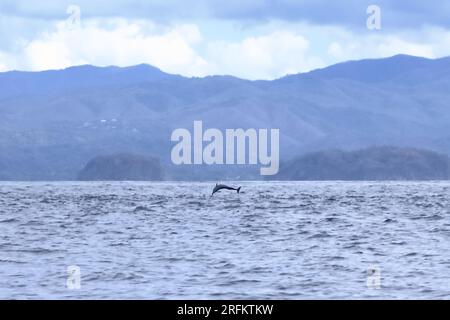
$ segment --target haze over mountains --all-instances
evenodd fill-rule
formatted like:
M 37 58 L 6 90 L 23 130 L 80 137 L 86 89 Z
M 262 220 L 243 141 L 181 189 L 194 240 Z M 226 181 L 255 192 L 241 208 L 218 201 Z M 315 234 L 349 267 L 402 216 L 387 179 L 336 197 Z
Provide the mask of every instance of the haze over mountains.
M 127 68 L 82 66 L 58 71 L 0 73 L 0 180 L 74 180 L 88 161 L 97 156 L 118 153 L 129 153 L 159 157 L 168 179 L 195 179 L 260 178 L 258 166 L 250 167 L 216 166 L 212 167 L 188 166 L 176 167 L 170 164 L 171 132 L 178 127 L 192 130 L 193 120 L 202 120 L 204 128 L 280 128 L 281 161 L 285 163 L 300 155 L 318 150 L 339 148 L 349 150 L 378 145 L 404 146 L 430 149 L 450 155 L 450 58 L 432 60 L 402 55 L 374 60 L 351 61 L 307 73 L 288 76 L 272 81 L 249 81 L 227 76 L 191 78 L 167 74 L 146 64 Z

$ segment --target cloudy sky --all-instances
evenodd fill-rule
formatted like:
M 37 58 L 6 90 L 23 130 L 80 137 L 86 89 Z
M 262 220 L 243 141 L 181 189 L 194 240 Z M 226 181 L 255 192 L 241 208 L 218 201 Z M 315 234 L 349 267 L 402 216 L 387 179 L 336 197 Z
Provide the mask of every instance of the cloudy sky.
M 90 64 L 101 66 L 111 65 L 126 66 L 144 63 L 152 64 L 164 71 L 189 76 L 203 76 L 215 74 L 227 74 L 249 79 L 273 79 L 284 75 L 307 71 L 343 61 L 354 59 L 386 57 L 401 53 L 432 58 L 436 58 L 450 55 L 450 0 L 425 1 L 421 0 L 342 0 L 338 1 L 314 0 L 151 0 L 144 1 L 132 0 L 39 0 L 0 0 L 0 71 L 17 70 L 33 71 L 64 68 L 75 65 Z M 368 28 L 367 21 L 373 27 L 377 23 L 372 4 L 380 9 L 380 28 Z

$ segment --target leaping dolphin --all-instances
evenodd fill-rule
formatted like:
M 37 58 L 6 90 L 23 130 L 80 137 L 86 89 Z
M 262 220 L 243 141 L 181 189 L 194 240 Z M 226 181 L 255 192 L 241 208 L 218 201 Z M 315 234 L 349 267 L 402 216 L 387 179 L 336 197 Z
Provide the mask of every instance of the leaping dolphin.
M 238 187 L 237 189 L 232 187 L 226 186 L 228 185 L 218 184 L 216 183 L 215 187 L 214 188 L 211 196 L 215 193 L 223 189 L 230 190 L 234 190 L 238 192 L 236 193 L 239 193 L 241 188 L 242 187 Z

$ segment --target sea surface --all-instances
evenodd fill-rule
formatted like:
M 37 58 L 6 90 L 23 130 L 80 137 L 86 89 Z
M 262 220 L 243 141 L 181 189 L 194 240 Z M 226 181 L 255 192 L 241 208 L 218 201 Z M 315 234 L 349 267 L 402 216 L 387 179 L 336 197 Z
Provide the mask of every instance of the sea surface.
M 222 191 L 210 197 L 214 183 L 172 182 L 155 183 L 133 182 L 50 182 L 0 182 L 0 299 L 380 299 L 450 299 L 450 182 L 227 182 L 233 186 L 242 186 L 241 193 Z

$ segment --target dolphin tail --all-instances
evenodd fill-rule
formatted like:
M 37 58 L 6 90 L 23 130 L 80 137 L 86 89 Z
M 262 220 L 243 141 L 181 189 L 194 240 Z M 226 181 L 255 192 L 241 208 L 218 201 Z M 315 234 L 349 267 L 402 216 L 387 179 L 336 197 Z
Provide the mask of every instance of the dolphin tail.
M 241 187 L 238 187 L 237 189 L 237 193 L 241 193 L 240 192 Z

